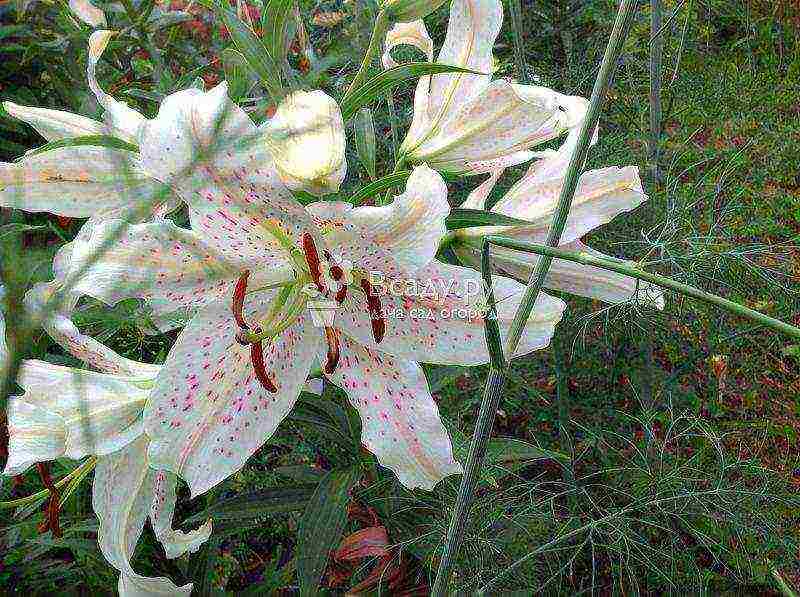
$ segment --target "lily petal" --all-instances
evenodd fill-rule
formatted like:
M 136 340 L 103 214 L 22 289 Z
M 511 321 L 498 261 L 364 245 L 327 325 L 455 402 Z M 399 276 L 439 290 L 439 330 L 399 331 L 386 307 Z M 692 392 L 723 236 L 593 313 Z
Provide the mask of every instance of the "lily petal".
M 424 165 L 415 168 L 408 180 L 403 194 L 396 196 L 391 204 L 379 207 L 365 206 L 354 208 L 348 203 L 336 202 L 317 202 L 307 206 L 317 226 L 324 231 L 327 244 L 333 251 L 339 251 L 355 264 L 367 270 L 383 265 L 384 272 L 387 259 L 397 264 L 401 271 L 412 274 L 429 263 L 435 257 L 440 240 L 446 234 L 445 220 L 450 210 L 447 200 L 447 189 L 443 179 L 437 172 Z
M 105 220 L 83 228 L 78 238 L 72 244 L 68 279 L 88 267 L 74 282 L 73 293 L 88 295 L 112 305 L 125 298 L 157 299 L 150 304 L 158 314 L 164 313 L 172 315 L 180 310 L 188 317 L 199 307 L 227 293 L 231 285 L 240 272 L 248 267 L 248 262 L 238 259 L 234 251 L 208 241 L 193 231 L 184 229 L 167 220 L 123 227 L 120 235 L 114 236 L 121 223 L 116 220 Z M 279 280 L 288 274 L 288 270 L 274 271 Z M 108 244 L 99 258 L 94 257 L 95 253 Z M 273 271 L 263 267 L 265 279 Z M 109 246 L 109 239 L 114 239 Z
M 398 66 L 398 63 L 391 57 L 391 50 L 396 47 L 402 45 L 409 45 L 415 47 L 425 54 L 430 62 L 433 60 L 433 42 L 426 28 L 423 20 L 419 19 L 414 21 L 396 23 L 389 31 L 386 35 L 384 46 L 384 52 L 382 56 L 382 65 L 387 69 Z
M 377 456 L 379 463 L 393 471 L 403 485 L 410 489 L 419 488 L 430 490 L 444 477 L 464 472 L 461 466 L 454 458 L 449 436 L 441 421 L 437 407 L 431 395 L 422 369 L 416 362 L 391 356 L 363 346 L 348 338 L 343 338 L 341 359 L 334 373 L 327 376 L 331 381 L 345 390 L 353 406 L 358 410 L 362 420 L 362 444 Z
M 8 476 L 15 476 L 23 473 L 35 463 L 53 460 L 64 455 L 66 442 L 66 432 L 63 418 L 56 414 L 26 401 L 19 397 L 10 397 L 7 403 L 8 445 L 8 459 L 2 474 Z
M 153 438 L 148 455 L 154 468 L 170 470 L 186 480 L 193 496 L 203 493 L 243 467 L 246 460 L 269 438 L 292 407 L 304 385 L 322 340 L 320 330 L 312 326 L 305 316 L 300 317 L 263 351 L 266 372 L 272 375 L 277 392 L 271 393 L 264 389 L 256 376 L 251 363 L 249 347 L 239 345 L 235 338 L 238 327 L 231 312 L 230 301 L 216 301 L 202 308 L 183 331 L 170 353 L 150 397 L 145 413 L 146 431 Z M 252 321 L 266 313 L 273 292 L 255 294 L 245 305 L 245 320 Z
M 0 163 L 0 206 L 16 208 L 31 212 L 47 212 L 63 216 L 80 218 L 128 214 L 133 209 L 141 212 L 140 217 L 151 212 L 146 209 L 147 201 L 155 202 L 159 196 L 160 185 L 142 170 L 137 156 L 129 151 L 93 146 L 73 146 L 56 148 L 45 152 L 26 156 L 18 163 Z
M 107 30 L 98 30 L 91 35 L 88 42 L 87 75 L 88 83 L 98 102 L 105 109 L 104 118 L 105 122 L 114 130 L 115 136 L 134 144 L 139 144 L 139 130 L 145 122 L 144 116 L 123 102 L 117 100 L 102 90 L 96 79 L 96 66 L 114 32 Z
M 590 231 L 610 221 L 621 213 L 633 210 L 648 199 L 643 189 L 637 168 L 632 166 L 621 168 L 612 167 L 589 171 L 581 175 L 561 240 L 564 244 L 577 240 Z M 519 227 L 501 232 L 534 242 L 544 242 L 557 205 L 563 179 L 559 177 L 541 181 L 520 179 L 494 207 L 491 211 L 532 222 L 530 226 Z M 468 234 L 479 234 L 479 230 L 473 229 Z
M 498 180 L 504 171 L 504 169 L 499 169 L 491 172 L 488 178 L 471 192 L 461 207 L 465 209 L 471 209 L 484 210 L 487 198 L 495 186 Z
M 98 542 L 102 552 L 110 564 L 120 571 L 121 575 L 118 588 L 121 596 L 144 595 L 190 595 L 192 588 L 191 583 L 178 588 L 171 580 L 163 577 L 151 578 L 141 576 L 133 570 L 130 561 L 150 510 L 155 471 L 148 467 L 147 456 L 148 437 L 143 436 L 124 449 L 99 459 L 95 472 L 92 503 L 99 521 Z
M 580 264 L 561 259 L 554 259 L 545 281 L 546 288 L 602 301 L 611 304 L 619 304 L 634 300 L 640 303 L 650 305 L 660 310 L 664 308 L 664 293 L 658 286 L 638 281 L 634 278 L 599 268 Z M 502 247 L 492 247 L 493 266 L 498 271 L 524 282 L 528 280 L 539 260 L 538 255 L 513 250 Z M 480 268 L 480 253 L 475 248 L 465 245 L 459 245 L 454 248 L 461 262 Z M 585 245 L 578 240 L 559 247 L 573 251 L 584 252 L 607 259 L 614 259 Z
M 150 519 L 155 534 L 164 547 L 167 557 L 173 559 L 187 553 L 196 552 L 208 539 L 212 532 L 212 522 L 210 518 L 199 528 L 187 533 L 172 528 L 176 499 L 176 493 L 177 477 L 170 472 L 161 470 L 155 473 L 153 485 L 153 498 L 150 511 Z
M 32 360 L 23 362 L 16 382 L 26 391 L 21 400 L 60 416 L 65 434 L 64 456 L 75 459 L 88 455 L 102 455 L 111 453 L 128 444 L 142 434 L 141 414 L 149 392 L 148 384 L 139 379 L 115 376 L 55 365 L 41 361 Z
M 11 116 L 25 122 L 35 129 L 38 133 L 48 141 L 52 141 L 75 137 L 91 135 L 113 135 L 113 131 L 105 124 L 84 116 L 64 111 L 20 105 L 7 101 L 2 103 L 4 110 Z
M 156 118 L 147 122 L 142 129 L 141 157 L 143 166 L 149 174 L 170 185 L 189 206 L 192 229 L 229 254 L 263 261 L 290 261 L 289 244 L 299 245 L 300 236 L 312 228 L 310 217 L 281 182 L 272 159 L 255 126 L 245 112 L 227 97 L 227 87 L 224 83 L 207 92 L 191 89 L 172 94 L 163 101 Z
M 81 21 L 93 27 L 106 27 L 106 20 L 104 12 L 92 4 L 87 0 L 69 0 L 69 8 Z
M 289 95 L 278 105 L 275 115 L 259 129 L 264 135 L 263 139 L 269 148 L 283 183 L 293 190 L 303 190 L 316 195 L 321 195 L 338 191 L 346 173 L 344 124 L 342 114 L 336 102 L 322 91 L 317 90 L 309 92 L 298 91 Z
M 68 352 L 88 365 L 104 373 L 147 379 L 154 379 L 161 366 L 131 360 L 122 356 L 95 339 L 80 332 L 69 316 L 74 308 L 78 297 L 73 296 L 63 305 L 53 311 L 48 319 L 43 322 L 43 326 L 52 339 Z M 35 284 L 25 295 L 24 302 L 29 313 L 37 313 L 61 286 L 61 282 L 57 280 L 52 282 Z
M 486 363 L 489 359 L 485 337 L 482 280 L 480 274 L 472 269 L 434 261 L 417 273 L 414 279 L 372 279 L 372 287 L 379 294 L 386 325 L 385 335 L 379 344 L 374 341 L 365 296 L 355 293 L 346 300 L 337 316 L 336 324 L 344 333 L 365 346 L 397 357 L 421 362 L 458 365 L 474 365 Z M 520 356 L 547 346 L 565 308 L 564 302 L 541 292 L 514 356 Z M 501 334 L 505 338 L 525 287 L 510 278 L 495 276 L 493 281 Z

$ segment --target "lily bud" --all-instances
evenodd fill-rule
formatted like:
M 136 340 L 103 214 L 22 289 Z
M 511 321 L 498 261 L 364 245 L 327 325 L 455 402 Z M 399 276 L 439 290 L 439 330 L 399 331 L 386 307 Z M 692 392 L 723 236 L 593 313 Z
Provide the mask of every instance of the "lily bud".
M 383 10 L 387 11 L 392 21 L 404 23 L 423 18 L 437 9 L 446 1 L 444 0 L 387 0 L 383 6 Z
M 284 183 L 293 190 L 302 190 L 317 195 L 337 192 L 346 173 L 344 124 L 340 109 L 334 100 L 319 90 L 308 92 L 298 91 L 288 96 L 278 107 L 274 117 L 262 126 L 265 141 L 275 162 L 275 166 Z

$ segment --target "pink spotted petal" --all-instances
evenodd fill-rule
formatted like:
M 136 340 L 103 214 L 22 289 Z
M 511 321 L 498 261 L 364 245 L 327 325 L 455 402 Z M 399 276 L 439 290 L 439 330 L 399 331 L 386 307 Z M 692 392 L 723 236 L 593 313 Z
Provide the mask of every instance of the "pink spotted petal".
M 423 372 L 416 362 L 391 356 L 363 346 L 349 338 L 342 338 L 342 355 L 336 371 L 328 376 L 331 381 L 345 390 L 351 403 L 360 412 L 362 423 L 362 444 L 375 455 L 380 463 L 394 472 L 402 484 L 411 489 L 420 488 L 430 490 L 444 477 L 462 472 L 462 466 L 454 459 L 449 436 L 443 425 Z
M 220 300 L 202 308 L 184 330 L 172 349 L 152 391 L 144 416 L 146 429 L 152 440 L 149 453 L 152 466 L 171 471 L 188 481 L 193 496 L 201 494 L 242 468 L 249 457 L 269 438 L 292 407 L 304 384 L 322 341 L 321 333 L 303 315 L 272 344 L 264 347 L 265 369 L 277 388 L 277 393 L 268 392 L 257 379 L 251 363 L 249 347 L 238 344 L 234 338 L 238 327 L 231 313 L 229 300 Z M 255 294 L 245 303 L 244 316 L 249 321 L 255 321 L 266 313 L 272 293 Z

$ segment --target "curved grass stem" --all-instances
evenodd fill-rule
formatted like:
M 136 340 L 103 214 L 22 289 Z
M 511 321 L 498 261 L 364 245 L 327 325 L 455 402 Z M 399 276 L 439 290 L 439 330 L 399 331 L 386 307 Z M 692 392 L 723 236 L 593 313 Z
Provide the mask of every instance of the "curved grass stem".
M 349 86 L 342 100 L 342 103 L 356 90 L 362 85 L 368 74 L 372 63 L 381 52 L 382 42 L 389 28 L 391 21 L 389 15 L 386 11 L 380 10 L 377 15 L 368 47 L 361 65 L 355 76 Z

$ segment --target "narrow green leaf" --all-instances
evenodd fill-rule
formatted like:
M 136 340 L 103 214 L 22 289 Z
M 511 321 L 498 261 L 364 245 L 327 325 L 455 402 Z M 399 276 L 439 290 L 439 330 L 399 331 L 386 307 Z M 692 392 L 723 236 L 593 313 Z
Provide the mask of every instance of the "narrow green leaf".
M 288 32 L 289 18 L 295 8 L 295 0 L 269 0 L 262 17 L 263 42 L 273 58 L 280 66 L 285 66 L 289 43 Z
M 449 230 L 481 226 L 511 226 L 530 225 L 530 222 L 501 214 L 482 210 L 457 208 L 452 210 L 446 220 L 446 228 Z
M 342 537 L 347 520 L 347 513 L 346 509 L 351 490 L 360 479 L 361 471 L 356 466 L 344 469 L 336 469 L 328 473 L 318 486 L 299 523 L 298 536 L 297 573 L 300 588 L 300 595 L 318 595 L 320 581 L 328 562 L 329 552 L 336 547 Z
M 244 56 L 238 50 L 229 47 L 223 50 L 220 55 L 221 60 L 225 74 L 225 78 L 229 86 L 228 92 L 231 99 L 236 102 L 246 94 L 249 85 L 251 69 Z
M 282 96 L 282 81 L 281 70 L 262 42 L 245 23 L 241 21 L 235 11 L 215 1 L 212 8 L 228 30 L 235 47 L 243 56 L 251 68 L 258 76 L 262 84 L 276 103 Z
M 358 111 L 354 120 L 354 128 L 356 148 L 359 159 L 373 182 L 376 178 L 376 142 L 372 112 L 369 108 L 365 107 Z
M 77 146 L 95 146 L 126 150 L 132 152 L 138 152 L 139 148 L 137 146 L 112 136 L 106 135 L 86 135 L 82 136 L 69 138 L 52 141 L 20 157 L 18 161 L 30 156 L 39 154 L 59 148 Z
M 356 206 L 360 205 L 366 200 L 372 197 L 376 197 L 386 190 L 396 187 L 405 183 L 411 173 L 408 171 L 401 171 L 389 175 L 372 182 L 366 185 L 350 197 L 349 202 Z
M 202 512 L 188 518 L 187 523 L 203 522 L 210 517 L 215 521 L 226 520 L 237 520 L 259 518 L 272 514 L 296 511 L 303 509 L 313 495 L 316 485 L 311 483 L 269 488 L 218 501 Z
M 384 71 L 367 80 L 363 84 L 345 96 L 340 106 L 343 117 L 345 121 L 351 117 L 361 108 L 376 100 L 384 98 L 388 91 L 408 80 L 426 75 L 455 72 L 477 74 L 481 73 L 460 67 L 436 63 L 420 62 L 410 62 Z

